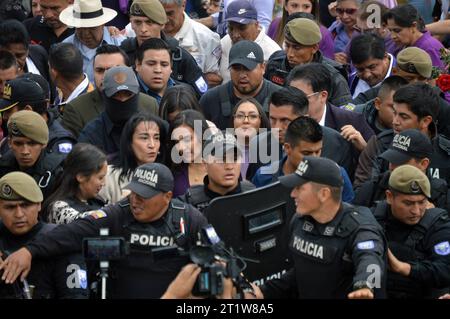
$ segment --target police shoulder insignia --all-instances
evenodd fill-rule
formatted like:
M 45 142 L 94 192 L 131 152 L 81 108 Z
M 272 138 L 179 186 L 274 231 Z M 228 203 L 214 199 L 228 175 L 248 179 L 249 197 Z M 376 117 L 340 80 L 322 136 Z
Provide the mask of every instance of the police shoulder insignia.
M 360 250 L 370 250 L 374 248 L 375 246 L 375 244 L 373 240 L 368 240 L 370 241 L 366 241 L 357 243 L 357 248 Z
M 58 145 L 58 149 L 60 153 L 70 153 L 72 149 L 73 146 L 72 143 L 62 143 Z
M 217 58 L 220 59 L 222 54 L 222 52 L 221 45 L 219 45 L 213 50 L 212 54 Z
M 94 211 L 88 212 L 88 216 L 90 216 L 94 218 L 94 219 L 98 219 L 102 218 L 107 217 L 107 216 L 106 212 L 105 212 L 101 210 L 98 210 Z
M 449 255 L 450 253 L 450 245 L 449 241 L 447 241 L 439 243 L 434 246 L 434 251 L 435 249 L 436 254 L 443 256 Z
M 201 93 L 205 93 L 208 89 L 208 85 L 207 84 L 203 78 L 204 77 L 199 77 L 195 82 L 196 85 L 198 89 Z
M 79 284 L 82 289 L 87 289 L 87 274 L 86 270 L 82 269 L 78 269 L 77 271 L 77 275 Z

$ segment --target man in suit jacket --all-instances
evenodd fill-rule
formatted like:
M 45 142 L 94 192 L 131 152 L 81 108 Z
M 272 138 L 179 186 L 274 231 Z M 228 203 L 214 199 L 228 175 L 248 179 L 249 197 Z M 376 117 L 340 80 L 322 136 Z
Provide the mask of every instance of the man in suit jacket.
M 86 124 L 98 116 L 104 110 L 104 106 L 102 98 L 104 72 L 114 66 L 129 66 L 128 57 L 119 47 L 112 45 L 103 45 L 98 48 L 94 60 L 94 76 L 96 89 L 89 93 L 83 94 L 65 105 L 62 125 L 77 137 Z M 138 106 L 139 110 L 157 115 L 158 111 L 158 106 L 155 99 L 140 92 L 138 100 Z

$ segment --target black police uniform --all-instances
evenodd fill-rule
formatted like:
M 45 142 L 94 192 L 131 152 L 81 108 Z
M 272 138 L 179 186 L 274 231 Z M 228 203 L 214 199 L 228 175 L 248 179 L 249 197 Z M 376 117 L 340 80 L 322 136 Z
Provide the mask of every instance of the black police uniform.
M 219 194 L 213 191 L 208 188 L 209 180 L 207 175 L 204 181 L 204 185 L 196 185 L 191 187 L 187 190 L 185 195 L 180 196 L 180 201 L 181 200 L 192 205 L 200 211 L 202 212 L 208 207 L 210 203 L 214 198 L 242 193 L 256 188 L 251 182 L 245 181 L 240 181 L 237 187 L 224 195 Z
M 25 170 L 21 170 L 15 157 L 11 150 L 7 151 L 5 155 L 0 160 L 0 178 L 8 173 L 16 171 L 22 171 L 28 174 L 34 178 L 43 193 L 44 199 L 48 197 L 52 192 L 59 175 L 63 172 L 63 162 L 67 154 L 63 153 L 48 151 L 44 148 L 34 166 Z
M 31 43 L 42 45 L 48 53 L 50 47 L 54 44 L 62 42 L 65 39 L 73 34 L 74 34 L 75 28 L 68 28 L 62 33 L 58 36 L 55 34 L 53 29 L 47 25 L 43 16 L 37 16 L 23 21 L 23 23 L 27 29 L 30 37 Z
M 379 269 L 380 281 L 380 287 L 374 288 L 375 297 L 384 297 L 384 287 L 386 252 L 386 243 L 380 227 L 369 210 L 362 207 L 356 207 L 343 203 L 334 219 L 326 224 L 320 224 L 309 216 L 294 215 L 290 227 L 291 237 L 289 241 L 289 246 L 295 266 L 278 279 L 268 281 L 261 288 L 265 298 L 288 298 L 295 295 L 299 298 L 312 299 L 318 298 L 325 299 L 344 299 L 350 292 L 365 287 L 368 283 L 374 283 L 371 276 Z
M 321 52 L 319 51 L 314 54 L 312 62 L 320 63 L 326 66 L 332 77 L 331 90 L 329 93 L 329 101 L 336 106 L 341 106 L 352 102 L 352 97 L 347 82 L 348 76 L 345 67 L 334 61 L 323 56 Z M 264 77 L 268 80 L 278 85 L 285 86 L 286 79 L 289 73 L 293 68 L 289 65 L 285 51 L 280 50 L 273 53 L 270 57 L 267 63 Z
M 407 225 L 395 219 L 392 215 L 390 206 L 384 200 L 375 207 L 374 212 L 375 217 L 384 229 L 386 237 L 388 241 L 388 245 L 394 256 L 401 261 L 411 264 L 411 274 L 407 277 L 388 271 L 387 293 L 389 298 L 435 298 L 447 292 L 450 285 L 450 248 L 449 244 L 450 232 L 450 220 L 446 211 L 438 208 L 428 209 L 418 224 L 414 225 Z
M 55 115 L 54 111 L 47 112 L 48 117 L 48 121 L 47 123 L 49 131 L 49 140 L 46 149 L 53 152 L 67 154 L 72 150 L 72 146 L 77 143 L 77 139 L 73 135 L 73 134 L 64 128 L 62 126 L 58 120 L 57 114 Z
M 109 279 L 107 286 L 109 298 L 160 298 L 164 292 L 183 266 L 188 263 L 187 257 L 176 256 L 159 260 L 152 257 L 152 248 L 162 248 L 177 244 L 185 248 L 196 241 L 198 232 L 207 224 L 205 217 L 196 209 L 176 199 L 172 200 L 166 213 L 158 220 L 148 223 L 140 223 L 133 217 L 128 198 L 126 198 L 115 205 L 106 207 L 102 210 L 92 212 L 89 216 L 82 219 L 78 219 L 69 224 L 59 226 L 51 232 L 26 246 L 34 257 L 50 257 L 70 251 L 80 251 L 83 238 L 98 236 L 99 228 L 109 228 L 109 235 L 123 237 L 130 244 L 130 254 L 122 260 L 112 261 Z
M 28 284 L 35 287 L 32 295 L 32 299 L 67 298 L 76 299 L 87 298 L 89 294 L 85 261 L 81 254 L 71 254 L 51 259 L 34 259 L 32 262 L 32 268 L 26 279 Z M 19 236 L 13 235 L 0 221 L 0 251 L 7 255 L 11 254 L 33 240 L 38 238 L 49 231 L 53 229 L 55 225 L 39 222 L 26 234 Z M 6 284 L 0 280 L 0 299 L 9 298 L 16 298 L 21 299 L 25 297 L 22 284 L 17 280 L 12 285 Z
M 389 187 L 389 179 L 392 172 L 387 171 L 377 176 L 368 181 L 364 182 L 356 191 L 354 201 L 353 199 L 352 204 L 368 207 L 370 208 L 374 206 L 379 202 L 385 200 L 386 197 L 385 192 Z M 428 171 L 428 176 L 430 181 L 431 191 L 431 202 L 437 207 L 450 211 L 450 200 L 448 184 L 445 180 L 437 178 L 431 178 Z
M 189 52 L 178 45 L 178 41 L 174 38 L 168 37 L 161 33 L 161 39 L 165 41 L 169 46 L 172 52 L 172 72 L 171 77 L 175 80 L 189 84 L 193 87 L 198 96 L 200 96 L 206 92 L 207 88 L 201 85 L 204 80 L 202 71 L 196 62 L 196 61 Z M 138 48 L 138 43 L 136 38 L 129 38 L 122 42 L 121 47 L 128 55 L 130 63 L 134 66 L 135 64 L 136 52 Z

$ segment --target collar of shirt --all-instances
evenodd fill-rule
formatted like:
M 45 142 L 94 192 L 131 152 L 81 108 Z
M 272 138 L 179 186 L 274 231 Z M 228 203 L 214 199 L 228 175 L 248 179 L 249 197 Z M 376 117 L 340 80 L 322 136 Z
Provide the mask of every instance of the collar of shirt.
M 136 74 L 138 81 L 141 87 L 142 88 L 143 88 L 146 94 L 151 96 L 155 98 L 159 104 L 162 97 L 157 93 L 151 90 L 145 83 L 139 75 L 140 74 Z M 173 79 L 169 77 L 169 78 L 166 89 L 171 87 L 175 85 L 175 83 Z
M 325 104 L 323 114 L 319 122 L 319 123 L 321 126 L 325 126 L 325 120 L 327 111 L 327 107 Z
M 84 73 L 84 80 L 75 88 L 67 99 L 60 104 L 66 104 L 70 102 L 77 97 L 84 91 L 87 89 L 90 83 L 88 77 L 86 73 Z
M 192 34 L 188 34 L 193 31 L 192 28 L 192 20 L 184 11 L 184 22 L 179 31 L 175 34 L 174 38 L 181 42 L 180 38 L 181 39 L 182 39 L 187 36 L 189 36 Z
M 30 73 L 41 75 L 41 74 L 36 66 L 32 60 L 28 57 L 26 59 L 26 63 L 27 71 Z

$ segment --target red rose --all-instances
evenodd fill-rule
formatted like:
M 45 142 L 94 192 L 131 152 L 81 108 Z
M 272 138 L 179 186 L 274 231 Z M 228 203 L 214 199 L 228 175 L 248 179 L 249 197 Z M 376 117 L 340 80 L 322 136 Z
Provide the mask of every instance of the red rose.
M 450 91 L 450 74 L 441 74 L 438 78 L 436 82 L 437 86 L 444 92 Z

